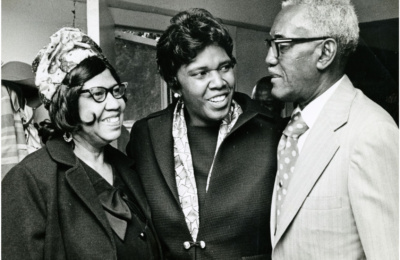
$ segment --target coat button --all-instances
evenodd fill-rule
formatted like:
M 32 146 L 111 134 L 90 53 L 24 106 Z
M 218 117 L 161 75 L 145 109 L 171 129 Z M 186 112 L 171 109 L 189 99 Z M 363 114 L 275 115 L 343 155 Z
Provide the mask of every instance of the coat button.
M 184 248 L 188 250 L 191 246 L 189 242 L 187 241 L 186 240 L 183 244 Z
M 203 250 L 206 246 L 206 243 L 204 241 L 200 241 L 200 246 Z
M 139 234 L 139 237 L 143 240 L 147 239 L 146 238 L 146 234 L 143 232 Z
M 283 184 L 283 182 L 281 180 L 279 183 L 279 187 L 282 188 Z

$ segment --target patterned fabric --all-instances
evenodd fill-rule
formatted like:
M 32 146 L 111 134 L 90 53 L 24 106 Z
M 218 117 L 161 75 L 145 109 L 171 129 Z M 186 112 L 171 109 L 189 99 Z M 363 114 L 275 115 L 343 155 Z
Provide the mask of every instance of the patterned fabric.
M 180 100 L 176 106 L 174 113 L 172 135 L 173 133 L 174 146 L 175 175 L 179 198 L 188 228 L 194 241 L 196 241 L 200 223 L 199 222 L 199 211 L 197 191 L 190 148 L 188 140 L 186 123 L 184 115 L 184 103 Z M 231 130 L 237 121 L 239 117 L 243 112 L 239 104 L 232 99 L 232 105 L 229 113 L 222 121 L 219 131 L 217 144 L 214 157 L 216 155 L 219 147 L 222 142 Z M 206 190 L 208 190 L 209 183 L 213 166 L 212 163 L 208 177 Z
M 101 49 L 93 40 L 76 28 L 66 28 L 61 29 L 50 37 L 51 42 L 41 50 L 40 50 L 32 64 L 33 71 L 36 72 L 36 78 L 35 83 L 39 88 L 43 100 L 49 102 L 56 90 L 61 84 L 67 74 L 73 69 L 82 61 L 87 58 L 93 56 L 97 56 L 105 60 Z
M 297 145 L 298 139 L 301 135 L 307 131 L 308 127 L 302 118 L 300 111 L 294 114 L 283 132 L 278 148 L 278 169 L 276 185 L 277 185 L 276 208 L 276 223 L 278 223 L 281 212 L 284 208 L 283 204 L 287 189 L 294 170 L 298 155 L 298 150 Z
M 1 84 L 0 85 L 0 182 L 9 170 L 15 165 L 24 159 L 28 153 L 26 143 L 24 130 L 22 123 L 21 116 L 24 116 L 23 111 L 19 107 L 17 95 L 14 91 Z M 15 110 L 14 111 L 14 107 L 19 109 Z

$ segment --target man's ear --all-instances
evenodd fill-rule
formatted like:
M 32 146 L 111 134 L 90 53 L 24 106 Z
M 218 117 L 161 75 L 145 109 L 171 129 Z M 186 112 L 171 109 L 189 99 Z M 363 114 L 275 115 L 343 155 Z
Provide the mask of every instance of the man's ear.
M 321 48 L 320 56 L 317 62 L 317 67 L 319 70 L 323 70 L 327 68 L 334 60 L 337 54 L 337 44 L 336 40 L 332 38 L 327 38 L 321 45 L 322 50 Z

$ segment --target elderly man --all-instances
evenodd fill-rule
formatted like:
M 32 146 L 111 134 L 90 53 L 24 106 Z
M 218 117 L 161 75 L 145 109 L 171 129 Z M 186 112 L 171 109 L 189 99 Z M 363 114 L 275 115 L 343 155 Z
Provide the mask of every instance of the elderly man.
M 281 12 L 276 17 L 270 33 L 272 39 L 267 40 L 269 49 L 266 60 L 273 85 L 272 94 L 280 100 L 299 104 L 285 130 L 278 148 L 278 170 L 275 183 L 273 202 L 271 212 L 271 235 L 273 247 L 272 259 L 398 259 L 399 245 L 398 234 L 399 228 L 398 169 L 398 129 L 392 118 L 380 107 L 369 99 L 359 90 L 354 88 L 350 80 L 344 73 L 345 64 L 350 53 L 356 48 L 359 30 L 354 8 L 349 1 L 339 0 L 328 0 L 324 1 L 283 1 Z

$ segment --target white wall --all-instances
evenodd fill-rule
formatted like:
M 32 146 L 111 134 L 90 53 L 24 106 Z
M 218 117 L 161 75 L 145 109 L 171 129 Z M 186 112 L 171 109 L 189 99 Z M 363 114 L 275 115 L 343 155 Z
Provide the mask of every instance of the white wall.
M 263 40 L 267 37 L 267 32 L 261 31 L 257 31 L 238 27 L 236 35 L 237 61 L 237 86 L 238 91 L 245 93 L 251 96 L 252 90 L 258 80 L 263 77 L 268 75 L 267 68 L 265 61 L 267 50 Z
M 246 23 L 261 27 L 271 25 L 274 18 L 273 16 L 277 13 L 280 7 L 280 0 L 253 0 L 249 1 L 237 0 L 216 0 L 212 1 L 208 0 L 130 0 L 108 0 L 109 6 L 113 7 L 157 13 L 162 13 L 166 15 L 172 16 L 180 11 L 195 7 L 207 9 L 215 16 L 223 20 L 233 21 L 239 23 Z
M 31 64 L 36 55 L 40 49 L 49 43 L 49 37 L 59 29 L 65 26 L 72 26 L 73 15 L 71 11 L 73 8 L 73 1 L 49 0 L 2 0 L 1 31 L 2 35 L 1 39 L 2 43 L 1 59 L 3 62 L 14 61 L 19 61 Z M 76 27 L 86 30 L 86 4 L 76 3 L 76 17 L 77 15 Z
M 379 20 L 383 20 L 395 18 L 399 18 L 399 0 L 352 0 L 353 5 L 354 4 L 360 23 L 375 21 Z

